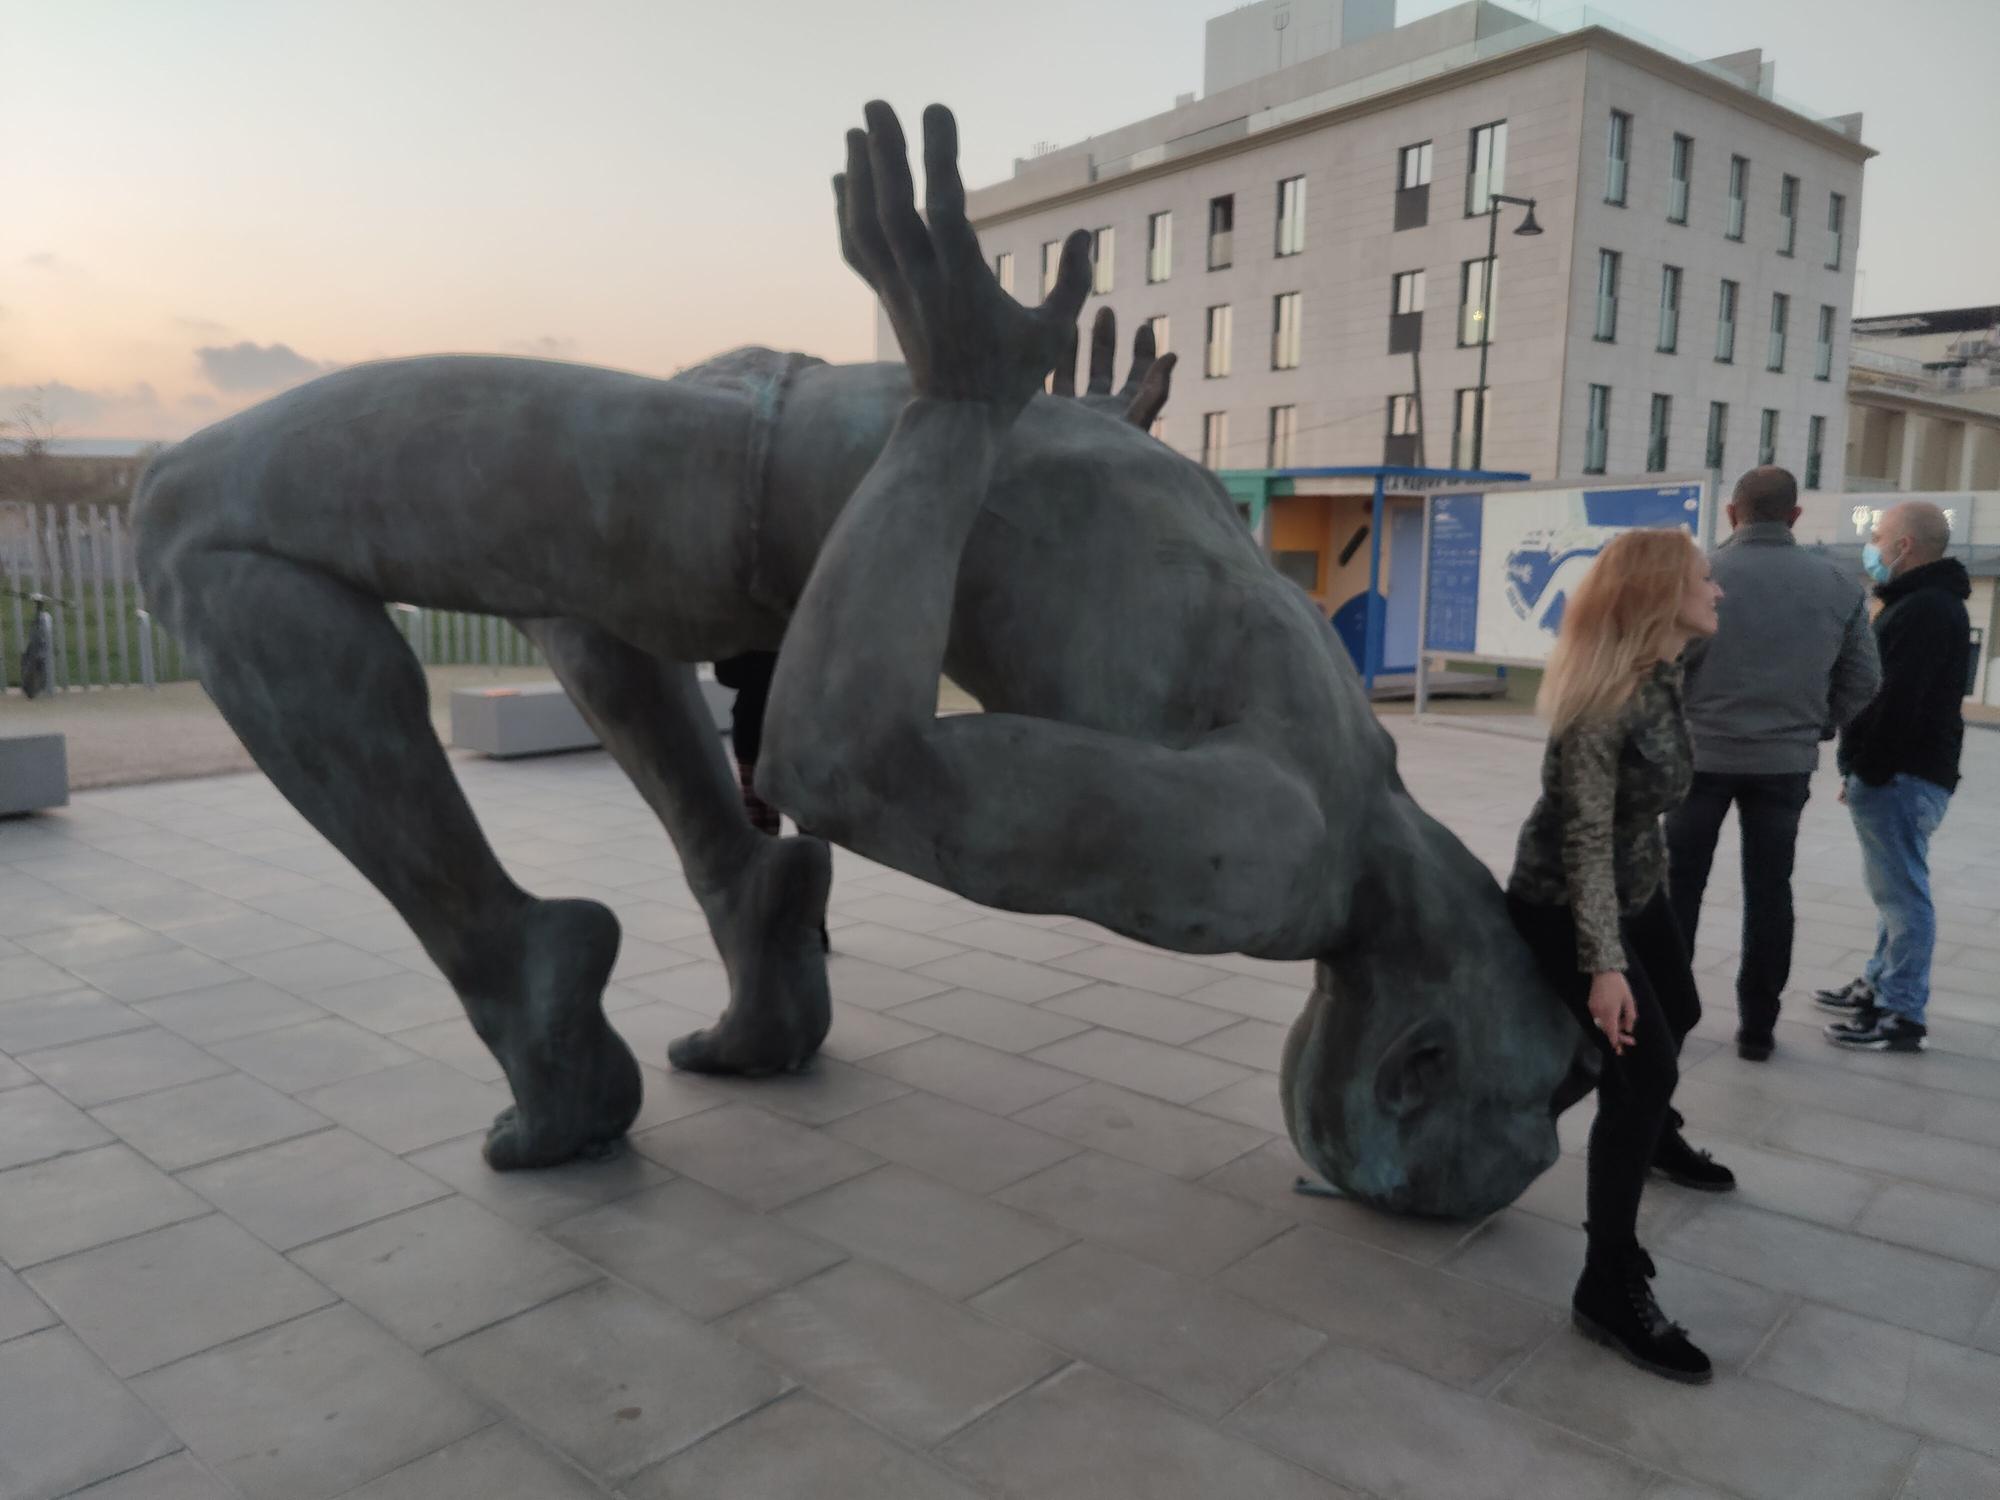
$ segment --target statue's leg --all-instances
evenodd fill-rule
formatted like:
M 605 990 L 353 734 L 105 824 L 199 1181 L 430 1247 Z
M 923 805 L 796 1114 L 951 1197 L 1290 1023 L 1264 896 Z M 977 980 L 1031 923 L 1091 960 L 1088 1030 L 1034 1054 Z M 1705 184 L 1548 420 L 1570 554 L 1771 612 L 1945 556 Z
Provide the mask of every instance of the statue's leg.
M 799 1069 L 811 1059 L 826 1035 L 832 1014 L 820 933 L 831 879 L 828 846 L 816 837 L 773 838 L 753 828 L 744 811 L 741 792 L 690 665 L 657 659 L 594 626 L 550 619 L 524 625 L 602 741 L 667 828 L 730 976 L 731 1002 L 717 1025 L 675 1040 L 667 1054 L 674 1066 L 688 1071 L 753 1075 Z
M 266 554 L 188 550 L 174 552 L 148 571 L 148 594 L 197 663 L 203 685 L 261 768 L 293 805 L 388 898 L 457 991 L 475 1028 L 505 1069 L 516 1103 L 497 1118 L 485 1144 L 487 1160 L 497 1169 L 557 1164 L 622 1136 L 640 1107 L 643 1081 L 630 1051 L 604 1020 L 600 996 L 615 959 L 620 932 L 611 911 L 592 901 L 535 899 L 508 878 L 481 832 L 432 728 L 427 681 L 379 602 L 318 571 Z

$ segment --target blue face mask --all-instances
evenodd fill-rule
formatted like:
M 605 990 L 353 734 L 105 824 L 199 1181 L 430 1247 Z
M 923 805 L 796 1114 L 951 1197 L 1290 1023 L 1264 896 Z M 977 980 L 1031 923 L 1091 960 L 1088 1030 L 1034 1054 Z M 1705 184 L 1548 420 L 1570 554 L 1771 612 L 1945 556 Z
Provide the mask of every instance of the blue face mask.
M 1895 575 L 1891 564 L 1886 560 L 1877 544 L 1872 540 L 1864 546 L 1862 557 L 1862 565 L 1869 577 L 1878 584 L 1886 584 L 1892 581 Z

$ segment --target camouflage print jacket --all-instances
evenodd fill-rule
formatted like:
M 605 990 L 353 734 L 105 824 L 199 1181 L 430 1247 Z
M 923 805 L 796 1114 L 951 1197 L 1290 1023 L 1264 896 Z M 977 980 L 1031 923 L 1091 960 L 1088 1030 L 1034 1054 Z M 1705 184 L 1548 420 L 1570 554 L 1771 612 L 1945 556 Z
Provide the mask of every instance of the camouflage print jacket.
M 1578 934 L 1578 969 L 1589 974 L 1623 970 L 1627 964 L 1619 920 L 1645 906 L 1664 886 L 1668 858 L 1661 818 L 1685 797 L 1693 776 L 1693 754 L 1682 702 L 1682 668 L 1676 663 L 1655 667 L 1616 716 L 1573 726 L 1547 744 L 1542 771 L 1542 794 L 1521 832 L 1509 892 L 1526 903 L 1573 907 Z

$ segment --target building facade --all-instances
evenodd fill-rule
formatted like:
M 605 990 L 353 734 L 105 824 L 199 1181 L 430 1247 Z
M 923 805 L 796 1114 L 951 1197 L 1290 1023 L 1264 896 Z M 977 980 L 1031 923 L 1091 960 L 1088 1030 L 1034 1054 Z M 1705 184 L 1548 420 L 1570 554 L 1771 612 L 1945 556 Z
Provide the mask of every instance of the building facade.
M 1482 2 L 1388 30 L 1320 25 L 1332 47 L 1117 131 L 1018 163 L 1012 178 L 970 194 L 969 210 L 1002 283 L 1025 302 L 1039 301 L 1064 235 L 1088 228 L 1099 256 L 1092 304 L 1114 307 L 1125 335 L 1146 319 L 1181 360 L 1160 438 L 1218 469 L 1412 462 L 1469 466 L 1483 410 L 1482 465 L 1546 477 L 1744 468 L 1767 457 L 1837 490 L 1847 441 L 1848 324 L 1864 161 L 1858 118 L 1816 120 L 1770 96 L 1770 67 L 1755 53 L 1699 64 L 1598 26 L 1563 32 Z M 1244 26 L 1285 8 L 1266 0 L 1222 34 L 1232 51 L 1210 74 L 1233 79 L 1245 68 Z M 1520 236 L 1521 207 L 1485 212 L 1495 192 L 1534 200 L 1540 235 Z M 882 357 L 898 357 L 892 334 L 879 323 Z
M 2000 491 L 2000 305 L 1869 318 L 1855 321 L 1848 394 L 1850 407 L 1846 481 L 1848 489 L 1875 491 Z

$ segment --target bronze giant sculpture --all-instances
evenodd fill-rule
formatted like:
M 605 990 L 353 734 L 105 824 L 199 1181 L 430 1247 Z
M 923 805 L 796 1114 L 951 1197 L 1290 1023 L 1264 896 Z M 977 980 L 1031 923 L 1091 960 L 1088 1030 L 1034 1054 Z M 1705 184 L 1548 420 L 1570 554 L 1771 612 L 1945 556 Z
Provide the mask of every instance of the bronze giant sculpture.
M 1073 332 L 1089 281 L 1087 235 L 1072 235 L 1047 303 L 1030 311 L 999 290 L 966 218 L 950 113 L 926 112 L 927 215 L 920 218 L 897 118 L 875 103 L 836 180 L 842 251 L 887 307 L 908 364 L 837 367 L 761 349 L 739 351 L 667 381 L 550 362 L 473 357 L 389 361 L 334 373 L 207 429 L 162 455 L 140 486 L 141 561 L 151 603 L 194 655 L 205 687 L 276 786 L 393 904 L 452 983 L 513 1088 L 485 1148 L 495 1169 L 556 1164 L 621 1136 L 639 1108 L 642 1075 L 600 1008 L 619 928 L 602 905 L 530 896 L 495 861 L 431 729 L 423 674 L 385 615 L 384 600 L 503 615 L 527 632 L 671 834 L 731 976 L 726 1014 L 670 1051 L 682 1069 L 753 1074 L 804 1066 L 828 1031 L 830 1008 L 818 932 L 831 875 L 825 843 L 755 834 L 698 694 L 693 663 L 783 645 L 769 704 L 759 789 L 805 825 L 868 857 L 1000 909 L 1071 914 L 1167 949 L 1317 959 L 1317 983 L 1283 1056 L 1284 1111 L 1304 1158 L 1355 1197 L 1402 1211 L 1475 1214 L 1509 1201 L 1555 1157 L 1554 1105 L 1579 1051 L 1577 1028 L 1539 979 L 1487 869 L 1408 797 L 1352 667 L 1307 597 L 1270 569 L 1215 478 L 1095 401 L 1040 394 Z M 941 670 L 973 692 L 986 714 L 936 717 Z

